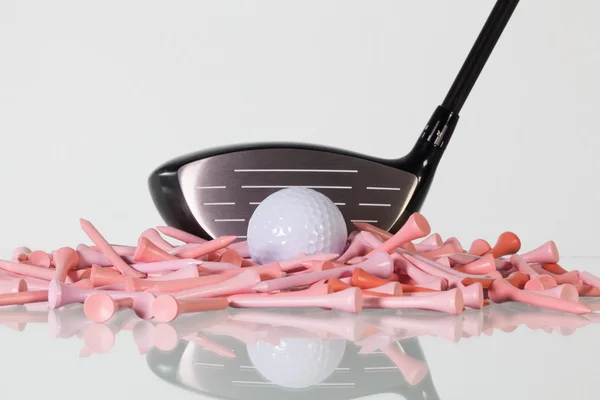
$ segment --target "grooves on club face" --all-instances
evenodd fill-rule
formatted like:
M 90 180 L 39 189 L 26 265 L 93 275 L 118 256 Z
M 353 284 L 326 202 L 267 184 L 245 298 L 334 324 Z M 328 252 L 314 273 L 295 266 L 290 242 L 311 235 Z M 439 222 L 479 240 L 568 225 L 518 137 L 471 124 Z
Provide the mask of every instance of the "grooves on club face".
M 419 210 L 427 194 L 436 169 L 444 149 L 433 145 L 424 133 L 408 156 L 395 160 L 385 160 L 332 148 L 296 144 L 274 143 L 219 148 L 212 151 L 187 155 L 162 165 L 152 173 L 149 179 L 150 190 L 154 203 L 167 224 L 206 238 L 228 235 L 234 235 L 245 238 L 249 219 L 259 203 L 269 195 L 280 189 L 291 186 L 302 186 L 311 188 L 322 193 L 336 203 L 346 220 L 349 231 L 354 229 L 351 222 L 364 221 L 393 232 L 397 231 L 412 213 Z

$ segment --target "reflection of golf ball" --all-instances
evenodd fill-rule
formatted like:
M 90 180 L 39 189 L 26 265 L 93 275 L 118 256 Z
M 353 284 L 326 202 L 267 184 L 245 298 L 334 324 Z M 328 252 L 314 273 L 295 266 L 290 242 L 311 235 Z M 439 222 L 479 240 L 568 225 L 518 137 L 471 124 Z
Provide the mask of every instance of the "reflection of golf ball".
M 303 252 L 308 255 L 320 253 L 342 253 L 347 239 L 347 229 L 343 216 L 335 204 L 324 195 L 312 189 L 300 188 L 288 188 L 273 193 L 261 202 L 250 219 L 248 227 L 248 245 L 253 260 L 258 263 L 263 264 L 291 258 Z
M 322 382 L 330 376 L 338 366 L 345 352 L 346 343 L 345 339 L 329 339 L 286 338 L 280 340 L 280 344 L 276 345 L 261 341 L 247 347 L 249 357 L 256 369 L 266 379 L 280 386 L 288 388 L 306 388 Z

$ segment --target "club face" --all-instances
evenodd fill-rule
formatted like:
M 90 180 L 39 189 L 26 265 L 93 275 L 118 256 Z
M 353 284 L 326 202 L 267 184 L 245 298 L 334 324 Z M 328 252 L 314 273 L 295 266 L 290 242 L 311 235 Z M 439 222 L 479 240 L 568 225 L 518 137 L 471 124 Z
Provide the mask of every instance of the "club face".
M 324 194 L 336 204 L 346 219 L 349 231 L 353 230 L 352 222 L 367 222 L 387 230 L 400 219 L 414 193 L 418 180 L 415 175 L 382 160 L 372 159 L 354 154 L 311 148 L 273 148 L 238 149 L 191 160 L 174 168 L 172 178 L 171 203 L 181 201 L 199 229 L 190 229 L 209 237 L 233 235 L 245 238 L 249 219 L 260 202 L 271 194 L 286 187 L 295 186 L 309 187 Z M 175 225 L 182 225 L 181 221 L 166 221 Z M 177 199 L 172 192 L 179 192 L 181 198 Z M 156 202 L 157 192 L 156 187 L 153 191 Z M 166 191 L 160 189 L 159 196 Z

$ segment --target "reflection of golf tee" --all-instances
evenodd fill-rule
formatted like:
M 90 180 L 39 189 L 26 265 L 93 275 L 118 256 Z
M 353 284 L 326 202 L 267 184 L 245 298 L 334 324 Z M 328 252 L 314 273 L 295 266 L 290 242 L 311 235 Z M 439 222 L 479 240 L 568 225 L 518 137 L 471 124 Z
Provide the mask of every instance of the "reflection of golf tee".
M 48 323 L 48 313 L 44 311 L 27 311 L 26 306 L 18 306 L 16 307 L 12 307 L 8 309 L 0 311 L 0 324 L 8 327 L 14 330 L 20 331 L 24 330 L 27 324 L 36 323 Z
M 535 311 L 521 310 L 518 309 L 514 310 L 501 305 L 496 305 L 487 309 L 486 316 L 484 322 L 484 330 L 491 332 L 495 329 L 505 331 L 512 331 L 517 327 L 523 325 L 533 330 L 540 329 L 544 327 L 556 330 L 560 332 L 571 331 L 582 328 L 590 324 L 590 321 L 587 319 L 588 315 L 582 316 L 570 314 L 544 313 L 540 313 Z M 596 314 L 589 314 L 590 317 Z
M 85 325 L 82 330 L 82 337 L 84 344 L 85 353 L 92 354 L 104 354 L 110 351 L 114 345 L 116 335 L 126 327 L 134 317 L 131 312 L 127 313 L 119 313 L 117 316 L 106 323 L 102 324 L 96 323 Z
M 404 353 L 396 344 L 393 344 L 381 349 L 381 350 L 399 370 L 404 377 L 408 384 L 414 386 L 420 383 L 427 375 L 429 371 L 427 365 L 424 361 L 418 360 Z
M 205 331 L 212 334 L 231 337 L 247 345 L 253 345 L 260 341 L 264 341 L 276 345 L 280 343 L 279 336 L 273 337 L 270 331 L 264 329 L 257 324 L 241 321 L 230 320 L 223 323 L 214 325 L 207 328 Z
M 150 322 L 145 320 L 139 320 L 135 325 L 132 331 L 132 337 L 138 350 L 140 355 L 144 355 L 154 347 L 153 336 L 154 325 Z
M 405 314 L 407 315 L 387 316 L 383 316 L 379 318 L 378 322 L 382 327 L 391 328 L 395 333 L 398 329 L 412 335 L 414 337 L 424 335 L 429 335 L 437 337 L 442 337 L 447 340 L 453 342 L 457 342 L 461 339 L 463 331 L 463 319 L 459 316 L 430 317 L 425 315 L 417 315 Z
M 176 347 L 180 340 L 200 332 L 204 331 L 208 332 L 216 326 L 221 326 L 228 321 L 228 314 L 225 312 L 219 312 L 215 313 L 209 313 L 189 314 L 169 323 L 161 323 L 152 327 L 149 326 L 144 329 L 147 333 L 152 335 L 152 338 L 145 343 L 146 345 L 150 344 L 162 351 L 169 351 Z
M 316 318 L 304 315 L 293 315 L 281 313 L 272 313 L 253 311 L 247 311 L 235 313 L 230 317 L 235 321 L 241 321 L 265 324 L 278 325 L 291 327 L 308 331 L 314 331 L 320 335 L 320 332 L 328 332 L 352 342 L 357 342 L 377 332 L 377 328 L 371 324 L 366 324 L 362 322 L 357 318 L 347 317 L 342 317 Z
M 205 349 L 214 353 L 219 356 L 227 358 L 237 358 L 234 352 L 226 346 L 221 343 L 210 338 L 206 335 L 202 333 L 197 333 L 184 338 L 184 339 L 194 343 Z

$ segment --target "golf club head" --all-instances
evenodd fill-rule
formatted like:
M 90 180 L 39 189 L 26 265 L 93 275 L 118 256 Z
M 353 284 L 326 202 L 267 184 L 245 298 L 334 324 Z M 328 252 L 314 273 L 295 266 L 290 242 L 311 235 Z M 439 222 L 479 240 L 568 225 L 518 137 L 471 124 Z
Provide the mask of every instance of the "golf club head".
M 436 167 L 443 150 L 425 141 L 416 145 L 429 148 L 413 150 L 408 156 L 398 160 L 385 160 L 332 148 L 298 144 L 262 144 L 226 147 L 182 157 L 162 165 L 150 175 L 149 184 L 154 203 L 167 224 L 208 239 L 228 235 L 245 238 L 249 219 L 259 203 L 272 193 L 287 187 L 307 187 L 322 193 L 338 206 L 346 221 L 349 231 L 354 230 L 352 222 L 367 222 L 389 231 L 398 230 L 411 213 L 419 210 L 427 193 Z

